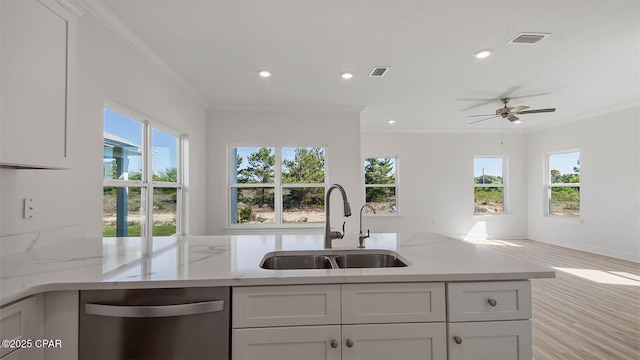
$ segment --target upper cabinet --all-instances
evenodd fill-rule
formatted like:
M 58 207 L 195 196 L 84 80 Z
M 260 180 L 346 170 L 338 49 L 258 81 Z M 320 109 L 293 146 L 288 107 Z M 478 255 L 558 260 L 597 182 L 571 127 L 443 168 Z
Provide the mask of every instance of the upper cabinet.
M 65 0 L 1 0 L 0 5 L 0 77 L 1 81 L 0 128 L 0 165 L 4 167 L 70 169 L 69 129 L 74 117 L 75 27 L 75 15 L 63 6 Z

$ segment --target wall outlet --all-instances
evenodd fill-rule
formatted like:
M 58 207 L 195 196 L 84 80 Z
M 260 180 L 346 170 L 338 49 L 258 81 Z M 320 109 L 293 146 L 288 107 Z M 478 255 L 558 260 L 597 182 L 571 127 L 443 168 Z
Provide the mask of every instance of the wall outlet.
M 24 205 L 23 210 L 23 215 L 24 219 L 33 219 L 37 215 L 37 211 L 36 200 L 33 198 L 26 198 L 22 200 Z

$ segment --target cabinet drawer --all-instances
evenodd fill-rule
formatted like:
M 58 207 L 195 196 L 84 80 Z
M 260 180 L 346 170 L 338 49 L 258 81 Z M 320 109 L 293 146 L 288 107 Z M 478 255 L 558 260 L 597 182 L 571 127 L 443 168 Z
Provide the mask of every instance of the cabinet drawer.
M 31 297 L 14 304 L 1 309 L 0 312 L 0 333 L 3 340 L 34 340 L 38 338 L 38 325 L 37 321 L 38 307 L 38 303 L 36 297 Z M 4 347 L 0 347 L 0 357 L 4 357 L 13 352 L 22 353 L 16 358 L 28 358 L 35 357 L 35 353 L 40 352 L 33 347 L 18 350 L 17 347 L 10 348 Z
M 448 283 L 448 317 L 450 322 L 473 321 L 508 320 L 531 319 L 531 289 L 529 281 L 509 281 L 507 282 L 489 282 L 455 283 Z
M 342 285 L 342 324 L 420 322 L 445 321 L 446 316 L 445 305 L 445 288 L 444 283 L 390 283 L 386 284 L 348 284 Z
M 339 325 L 323 326 L 284 327 L 266 328 L 238 329 L 232 330 L 232 359 L 239 360 L 284 359 L 329 360 L 341 360 L 341 347 L 339 346 L 341 330 Z
M 233 328 L 242 328 L 280 326 L 311 325 L 340 324 L 340 285 L 330 285 L 277 286 L 236 287 L 233 290 L 233 305 L 232 310 Z

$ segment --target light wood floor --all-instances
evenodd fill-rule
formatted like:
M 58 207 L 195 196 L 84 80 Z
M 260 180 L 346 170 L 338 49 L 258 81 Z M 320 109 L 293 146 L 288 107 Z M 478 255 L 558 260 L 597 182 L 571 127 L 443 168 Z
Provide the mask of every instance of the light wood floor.
M 556 359 L 569 360 L 577 359 L 618 360 L 640 360 L 640 264 L 528 240 L 497 240 L 483 246 L 543 266 L 566 269 L 556 271 L 556 278 L 532 280 L 533 329 L 533 353 L 536 360 Z

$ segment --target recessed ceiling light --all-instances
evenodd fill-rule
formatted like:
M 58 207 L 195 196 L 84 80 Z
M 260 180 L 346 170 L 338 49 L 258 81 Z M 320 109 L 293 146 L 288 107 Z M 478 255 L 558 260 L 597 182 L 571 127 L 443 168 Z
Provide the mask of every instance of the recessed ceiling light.
M 487 49 L 483 50 L 481 50 L 475 53 L 474 56 L 478 59 L 483 59 L 487 57 L 491 54 L 491 51 Z
M 270 77 L 271 75 L 272 74 L 268 71 L 262 70 L 264 71 L 260 71 L 259 74 L 262 77 Z
M 388 123 L 390 124 L 394 124 L 397 122 L 394 120 L 388 120 Z
M 341 74 L 341 77 L 344 79 L 351 79 L 353 76 L 353 74 L 349 72 L 345 72 Z

